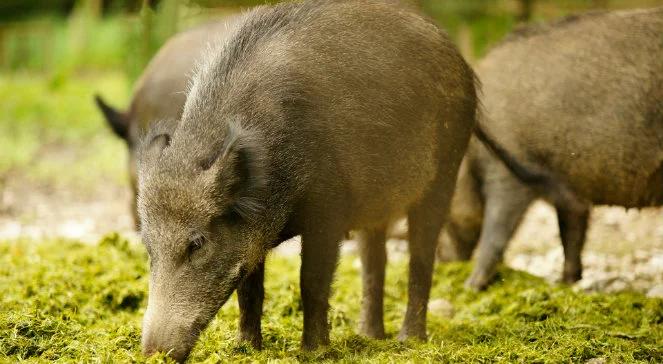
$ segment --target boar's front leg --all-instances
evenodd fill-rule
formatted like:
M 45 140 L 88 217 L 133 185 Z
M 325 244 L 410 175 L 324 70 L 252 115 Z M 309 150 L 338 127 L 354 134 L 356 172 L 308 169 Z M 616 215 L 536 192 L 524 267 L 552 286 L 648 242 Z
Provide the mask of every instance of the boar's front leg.
M 255 349 L 261 349 L 262 342 L 261 327 L 261 317 L 263 308 L 264 294 L 264 261 L 258 265 L 255 271 L 246 277 L 237 290 L 240 312 L 239 340 L 249 342 Z
M 386 228 L 361 231 L 359 239 L 359 249 L 362 266 L 362 302 L 360 318 L 360 331 L 363 335 L 374 338 L 385 338 L 385 333 L 383 319 L 383 303 L 386 260 L 387 259 L 385 243 L 386 239 Z
M 339 243 L 344 232 L 331 233 L 325 229 L 315 230 L 302 234 L 302 261 L 300 273 L 300 285 L 304 314 L 304 325 L 302 341 L 302 349 L 307 350 L 315 350 L 320 346 L 329 344 L 329 337 L 330 327 L 328 321 L 328 314 L 331 285 L 339 254 Z
M 564 207 L 556 207 L 558 222 L 565 258 L 562 281 L 566 283 L 573 283 L 581 279 L 582 271 L 581 253 L 585 240 L 589 216 L 589 207 L 587 206 L 583 209 L 576 209 Z

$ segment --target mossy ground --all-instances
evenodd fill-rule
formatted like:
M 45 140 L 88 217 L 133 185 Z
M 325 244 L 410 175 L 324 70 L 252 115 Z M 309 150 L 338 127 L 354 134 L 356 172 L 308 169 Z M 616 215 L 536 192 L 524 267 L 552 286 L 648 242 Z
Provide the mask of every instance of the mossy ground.
M 302 316 L 298 282 L 299 258 L 274 255 L 267 261 L 266 298 L 263 322 L 264 350 L 256 351 L 235 341 L 238 310 L 234 298 L 221 309 L 217 317 L 203 334 L 191 357 L 192 361 L 219 362 L 313 361 L 376 362 L 583 362 L 592 358 L 603 358 L 610 362 L 663 362 L 663 300 L 630 293 L 585 295 L 560 286 L 552 286 L 530 275 L 507 269 L 500 270 L 500 280 L 484 293 L 466 292 L 461 285 L 471 266 L 463 263 L 437 265 L 433 298 L 446 298 L 454 304 L 455 313 L 452 319 L 429 315 L 429 340 L 425 343 L 398 343 L 394 337 L 402 318 L 406 300 L 406 264 L 402 261 L 390 264 L 386 289 L 385 323 L 391 338 L 383 341 L 370 340 L 356 335 L 360 295 L 359 275 L 352 255 L 344 256 L 339 265 L 330 315 L 333 327 L 331 347 L 314 353 L 304 354 L 299 350 Z M 142 246 L 111 235 L 95 246 L 69 241 L 34 242 L 16 241 L 0 243 L 0 290 L 2 297 L 0 316 L 0 362 L 30 361 L 95 362 L 141 362 L 145 360 L 140 353 L 140 323 L 147 296 L 146 255 Z

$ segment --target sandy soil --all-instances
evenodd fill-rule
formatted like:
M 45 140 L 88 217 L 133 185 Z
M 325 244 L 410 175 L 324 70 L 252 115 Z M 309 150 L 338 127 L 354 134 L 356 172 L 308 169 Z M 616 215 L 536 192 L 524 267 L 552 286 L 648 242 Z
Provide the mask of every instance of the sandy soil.
M 137 237 L 134 231 L 129 208 L 130 194 L 128 188 L 111 184 L 100 184 L 94 193 L 82 192 L 66 189 L 58 189 L 26 183 L 24 179 L 7 179 L 0 195 L 0 239 L 9 239 L 26 238 L 34 240 L 62 238 L 79 240 L 92 243 L 97 242 L 102 235 L 116 231 L 132 239 Z
M 618 291 L 629 289 L 659 295 L 663 294 L 663 209 L 628 210 L 618 207 L 596 207 L 593 211 L 583 256 L 584 273 L 581 281 L 576 284 L 576 288 L 589 291 Z M 539 202 L 532 206 L 525 220 L 516 235 L 506 257 L 506 263 L 517 269 L 523 269 L 533 274 L 555 280 L 561 276 L 563 257 L 554 211 L 549 205 Z

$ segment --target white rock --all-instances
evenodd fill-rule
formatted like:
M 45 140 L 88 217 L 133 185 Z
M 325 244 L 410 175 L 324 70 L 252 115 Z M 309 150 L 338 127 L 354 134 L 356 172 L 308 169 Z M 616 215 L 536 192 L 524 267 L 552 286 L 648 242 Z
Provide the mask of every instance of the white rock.
M 629 288 L 629 284 L 623 280 L 621 279 L 616 279 L 609 285 L 604 289 L 607 292 L 611 292 L 611 293 L 624 291 L 628 289 Z
M 444 317 L 449 318 L 453 317 L 454 313 L 454 308 L 451 302 L 445 299 L 440 298 L 434 299 L 429 302 L 428 307 L 428 311 L 432 314 L 436 316 Z
M 647 293 L 647 297 L 654 298 L 663 298 L 663 284 L 658 284 L 649 289 L 649 291 Z

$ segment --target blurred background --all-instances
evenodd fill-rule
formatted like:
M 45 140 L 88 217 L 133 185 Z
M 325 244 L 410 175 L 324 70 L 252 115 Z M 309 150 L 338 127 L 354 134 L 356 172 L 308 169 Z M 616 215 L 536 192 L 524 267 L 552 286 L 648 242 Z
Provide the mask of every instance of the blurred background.
M 126 110 L 135 82 L 152 56 L 171 35 L 201 23 L 229 15 L 266 1 L 236 0 L 0 0 L 0 240 L 17 239 L 68 238 L 94 242 L 110 230 L 132 235 L 133 227 L 128 202 L 131 197 L 128 186 L 126 146 L 108 128 L 93 102 L 93 95 L 100 92 L 110 104 Z M 662 0 L 411 0 L 449 32 L 469 61 L 474 62 L 515 27 L 528 23 L 537 23 L 574 13 L 598 9 L 623 9 L 663 5 Z M 660 209 L 641 212 L 602 207 L 595 215 L 588 243 L 588 254 L 597 253 L 596 265 L 605 260 L 601 254 L 612 254 L 620 265 L 621 259 L 642 260 L 637 266 L 663 265 L 663 230 Z M 543 204 L 536 204 L 506 258 L 512 265 L 546 276 L 559 276 L 561 253 L 554 214 Z M 634 246 L 646 253 L 634 253 Z M 592 276 L 592 266 L 585 271 Z

